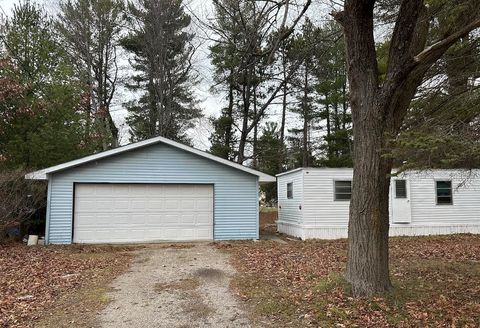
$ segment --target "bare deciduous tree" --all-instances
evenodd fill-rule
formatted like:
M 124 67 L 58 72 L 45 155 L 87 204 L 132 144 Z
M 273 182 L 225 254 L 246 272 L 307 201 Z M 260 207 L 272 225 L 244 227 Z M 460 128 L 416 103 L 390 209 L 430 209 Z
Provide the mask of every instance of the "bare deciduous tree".
M 292 15 L 292 1 L 284 0 L 276 2 L 270 1 L 264 1 L 214 0 L 216 18 L 214 23 L 207 25 L 215 34 L 211 57 L 216 69 L 216 85 L 225 85 L 228 90 L 228 105 L 220 119 L 224 122 L 219 132 L 225 136 L 218 135 L 212 139 L 223 141 L 221 145 L 214 145 L 213 150 L 217 147 L 221 149 L 220 155 L 225 154 L 225 157 L 231 157 L 232 127 L 236 128 L 239 134 L 236 161 L 242 163 L 249 158 L 246 146 L 251 142 L 255 152 L 258 129 L 260 123 L 272 102 L 279 97 L 287 82 L 296 70 L 296 66 L 292 67 L 286 75 L 281 72 L 274 72 L 275 58 L 283 41 L 290 36 L 310 5 L 312 0 L 305 1 L 296 15 Z M 253 142 L 249 138 L 253 132 Z

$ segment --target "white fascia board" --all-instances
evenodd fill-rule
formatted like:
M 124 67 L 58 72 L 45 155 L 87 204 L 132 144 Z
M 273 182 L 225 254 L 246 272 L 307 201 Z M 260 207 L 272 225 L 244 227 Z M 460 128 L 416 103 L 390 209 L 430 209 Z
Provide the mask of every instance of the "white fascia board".
M 276 177 L 278 177 L 291 174 L 302 170 L 306 168 L 301 167 L 299 168 L 297 168 L 292 170 L 277 174 Z

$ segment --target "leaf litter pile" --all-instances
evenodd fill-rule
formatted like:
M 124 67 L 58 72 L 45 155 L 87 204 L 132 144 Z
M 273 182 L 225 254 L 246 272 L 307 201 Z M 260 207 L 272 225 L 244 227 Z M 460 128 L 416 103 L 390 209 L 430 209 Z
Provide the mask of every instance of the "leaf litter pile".
M 0 327 L 13 327 L 38 326 L 40 321 L 57 307 L 61 308 L 60 300 L 64 301 L 74 291 L 89 287 L 99 281 L 105 282 L 106 275 L 112 279 L 117 274 L 123 271 L 127 266 L 131 257 L 128 252 L 129 248 L 108 246 L 80 246 L 74 245 L 66 246 L 29 247 L 19 244 L 0 245 Z
M 480 235 L 455 235 L 432 237 L 404 237 L 390 238 L 391 276 L 396 290 L 380 297 L 353 299 L 343 276 L 346 260 L 346 241 L 298 241 L 290 240 L 285 244 L 273 241 L 217 243 L 217 247 L 232 254 L 232 262 L 239 273 L 232 283 L 232 288 L 253 310 L 252 320 L 259 326 L 310 327 L 480 327 Z

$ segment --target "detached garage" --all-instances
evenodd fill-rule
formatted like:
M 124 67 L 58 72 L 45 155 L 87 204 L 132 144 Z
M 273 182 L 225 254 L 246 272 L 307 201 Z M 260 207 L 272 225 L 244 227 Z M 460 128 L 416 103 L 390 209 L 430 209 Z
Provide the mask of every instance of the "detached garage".
M 46 242 L 53 244 L 86 243 L 118 243 L 168 241 L 258 239 L 258 183 L 276 182 L 274 177 L 170 140 L 161 137 L 157 137 L 27 174 L 26 178 L 48 180 L 46 231 Z

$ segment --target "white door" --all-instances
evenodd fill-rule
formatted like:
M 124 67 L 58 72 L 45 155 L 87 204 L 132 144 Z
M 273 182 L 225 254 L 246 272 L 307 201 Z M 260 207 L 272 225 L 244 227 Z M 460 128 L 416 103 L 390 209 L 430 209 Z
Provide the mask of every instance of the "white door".
M 392 223 L 411 223 L 411 207 L 410 198 L 409 181 L 406 179 L 392 179 L 391 201 L 392 219 Z
M 151 184 L 75 184 L 74 208 L 73 241 L 77 243 L 119 243 L 170 240 L 180 241 L 201 240 L 213 240 L 213 185 Z

